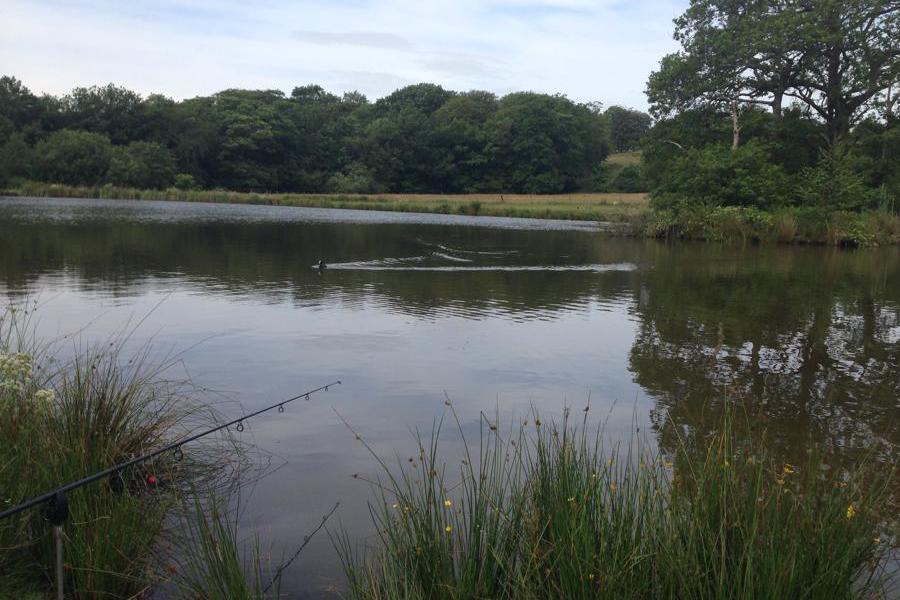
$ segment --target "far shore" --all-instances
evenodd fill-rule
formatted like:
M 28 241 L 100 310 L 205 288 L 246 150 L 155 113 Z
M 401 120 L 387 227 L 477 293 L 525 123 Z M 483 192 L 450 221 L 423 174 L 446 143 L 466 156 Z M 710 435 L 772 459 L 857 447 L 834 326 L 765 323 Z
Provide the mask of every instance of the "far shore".
M 583 193 L 552 195 L 494 194 L 315 194 L 236 192 L 221 190 L 144 190 L 111 186 L 79 187 L 54 184 L 27 183 L 15 188 L 0 190 L 0 195 L 19 196 L 199 202 L 325 208 L 468 215 L 546 219 L 596 221 L 625 224 L 635 223 L 650 215 L 649 195 L 645 193 Z
M 895 245 L 900 244 L 900 215 L 883 209 L 859 212 L 831 211 L 816 207 L 784 207 L 766 211 L 751 207 L 727 206 L 689 206 L 679 211 L 653 209 L 648 193 L 581 193 L 546 195 L 506 194 L 402 194 L 380 193 L 356 194 L 320 194 L 237 192 L 222 190 L 145 190 L 112 186 L 81 187 L 24 181 L 20 186 L 0 190 L 0 196 L 197 202 L 382 211 L 539 219 L 591 221 L 605 224 L 604 232 L 615 235 L 671 239 L 705 240 L 715 242 L 813 244 L 853 247 Z

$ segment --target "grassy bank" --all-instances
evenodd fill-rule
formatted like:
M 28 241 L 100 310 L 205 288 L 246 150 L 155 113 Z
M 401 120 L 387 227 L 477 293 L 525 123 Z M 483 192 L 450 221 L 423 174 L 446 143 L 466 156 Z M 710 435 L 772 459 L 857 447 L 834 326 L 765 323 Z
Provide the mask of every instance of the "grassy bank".
M 859 213 L 812 208 L 790 207 L 764 211 L 753 208 L 729 207 L 699 207 L 675 211 L 654 211 L 643 225 L 644 235 L 657 238 L 701 240 L 723 242 L 747 242 L 813 244 L 823 244 L 835 246 L 874 246 L 900 244 L 900 214 L 885 210 L 872 210 Z
M 345 536 L 338 541 L 354 598 L 801 598 L 879 597 L 891 583 L 881 576 L 891 550 L 891 537 L 885 532 L 890 476 L 863 465 L 853 473 L 836 473 L 811 455 L 796 464 L 775 463 L 767 454 L 765 440 L 737 439 L 735 423 L 727 420 L 705 448 L 688 449 L 683 445 L 671 455 L 604 448 L 601 436 L 567 422 L 546 424 L 535 419 L 502 435 L 493 423 L 483 423 L 481 435 L 459 465 L 450 467 L 442 463 L 438 427 L 429 439 L 419 439 L 419 455 L 392 467 L 382 462 L 370 508 L 379 534 L 370 548 L 359 549 Z
M 473 194 L 467 195 L 421 194 L 377 194 L 355 195 L 333 194 L 278 194 L 244 193 L 215 190 L 142 190 L 109 186 L 95 187 L 78 187 L 33 183 L 26 183 L 16 188 L 0 192 L 6 195 L 45 197 L 68 197 L 201 202 L 390 211 L 528 218 L 581 220 L 620 223 L 633 223 L 649 212 L 647 194 L 581 194 L 547 195 Z
M 613 234 L 668 239 L 700 240 L 733 243 L 779 243 L 866 246 L 900 244 L 900 214 L 886 210 L 875 210 L 859 213 L 812 208 L 788 207 L 764 211 L 753 208 L 727 207 L 695 207 L 676 211 L 651 209 L 648 194 L 599 194 L 532 195 L 483 194 L 463 195 L 419 194 L 374 194 L 362 195 L 241 193 L 216 190 L 142 190 L 109 186 L 85 188 L 50 184 L 24 183 L 18 187 L 0 191 L 0 195 L 39 197 L 56 197 L 204 202 L 407 212 L 597 221 L 611 224 L 609 232 Z

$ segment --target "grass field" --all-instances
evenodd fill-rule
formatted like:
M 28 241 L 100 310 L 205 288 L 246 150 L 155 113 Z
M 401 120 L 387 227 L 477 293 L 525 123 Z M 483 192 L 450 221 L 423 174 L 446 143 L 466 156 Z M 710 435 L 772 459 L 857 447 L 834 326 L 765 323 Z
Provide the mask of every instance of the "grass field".
M 0 192 L 7 195 L 46 197 L 69 197 L 226 203 L 432 213 L 552 219 L 566 219 L 596 221 L 626 224 L 637 222 L 650 213 L 648 194 L 595 193 L 550 195 L 486 194 L 453 195 L 449 194 L 303 194 L 246 193 L 215 190 L 202 191 L 180 190 L 142 190 L 110 186 L 94 187 L 80 187 L 35 183 L 25 183 L 17 188 Z

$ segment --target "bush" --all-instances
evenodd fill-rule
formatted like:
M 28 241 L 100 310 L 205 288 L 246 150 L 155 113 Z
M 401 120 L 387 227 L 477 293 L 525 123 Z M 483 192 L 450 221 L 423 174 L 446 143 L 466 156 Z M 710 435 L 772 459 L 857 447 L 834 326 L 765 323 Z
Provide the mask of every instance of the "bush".
M 74 185 L 97 185 L 105 179 L 110 166 L 113 150 L 108 138 L 104 135 L 82 131 L 62 130 L 56 132 L 36 146 L 37 166 L 37 176 L 44 181 Z
M 175 176 L 174 183 L 174 187 L 179 190 L 186 191 L 195 190 L 199 188 L 193 175 L 184 173 L 180 173 Z
M 171 186 L 175 180 L 175 163 L 171 153 L 163 146 L 157 143 L 147 142 L 131 142 L 128 146 L 115 148 L 111 160 L 107 180 L 114 185 L 142 189 L 164 189 Z
M 854 156 L 845 154 L 838 150 L 823 153 L 819 163 L 816 167 L 804 169 L 800 175 L 800 182 L 797 192 L 797 200 L 800 205 L 813 206 L 842 211 L 856 211 L 875 207 L 877 203 L 877 193 L 866 185 L 859 162 Z
M 734 150 L 724 145 L 711 145 L 679 153 L 664 174 L 653 195 L 653 207 L 660 209 L 678 209 L 682 206 L 701 205 L 709 207 L 720 206 L 737 206 L 767 209 L 784 204 L 789 196 L 789 180 L 781 168 L 769 162 L 765 148 L 753 141 Z
M 629 193 L 645 192 L 647 189 L 646 183 L 643 179 L 640 167 L 636 165 L 627 165 L 613 179 L 610 187 L 612 192 Z
M 329 179 L 326 186 L 328 191 L 333 193 L 348 194 L 371 193 L 380 191 L 380 187 L 376 181 L 373 172 L 362 164 L 354 163 L 346 172 L 333 174 Z

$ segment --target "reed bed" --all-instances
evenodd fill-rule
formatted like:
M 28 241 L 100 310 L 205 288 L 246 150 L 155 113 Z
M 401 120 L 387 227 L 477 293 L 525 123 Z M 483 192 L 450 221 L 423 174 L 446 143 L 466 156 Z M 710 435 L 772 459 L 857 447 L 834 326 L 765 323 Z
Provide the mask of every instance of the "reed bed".
M 537 416 L 501 435 L 493 422 L 483 421 L 479 439 L 469 443 L 458 426 L 466 457 L 452 469 L 441 460 L 440 440 L 443 423 L 436 424 L 429 437 L 417 437 L 419 456 L 391 464 L 379 460 L 380 476 L 372 481 L 371 515 L 378 534 L 375 544 L 361 548 L 344 532 L 333 535 L 355 598 L 724 598 L 879 598 L 894 585 L 884 568 L 894 548 L 887 491 L 893 480 L 889 469 L 864 463 L 851 473 L 833 473 L 813 455 L 799 465 L 776 463 L 767 453 L 764 439 L 737 438 L 734 419 L 729 417 L 704 448 L 688 450 L 686 443 L 667 455 L 636 442 L 624 449 L 604 447 L 601 432 L 583 423 L 574 426 L 567 414 L 560 423 L 543 423 Z

